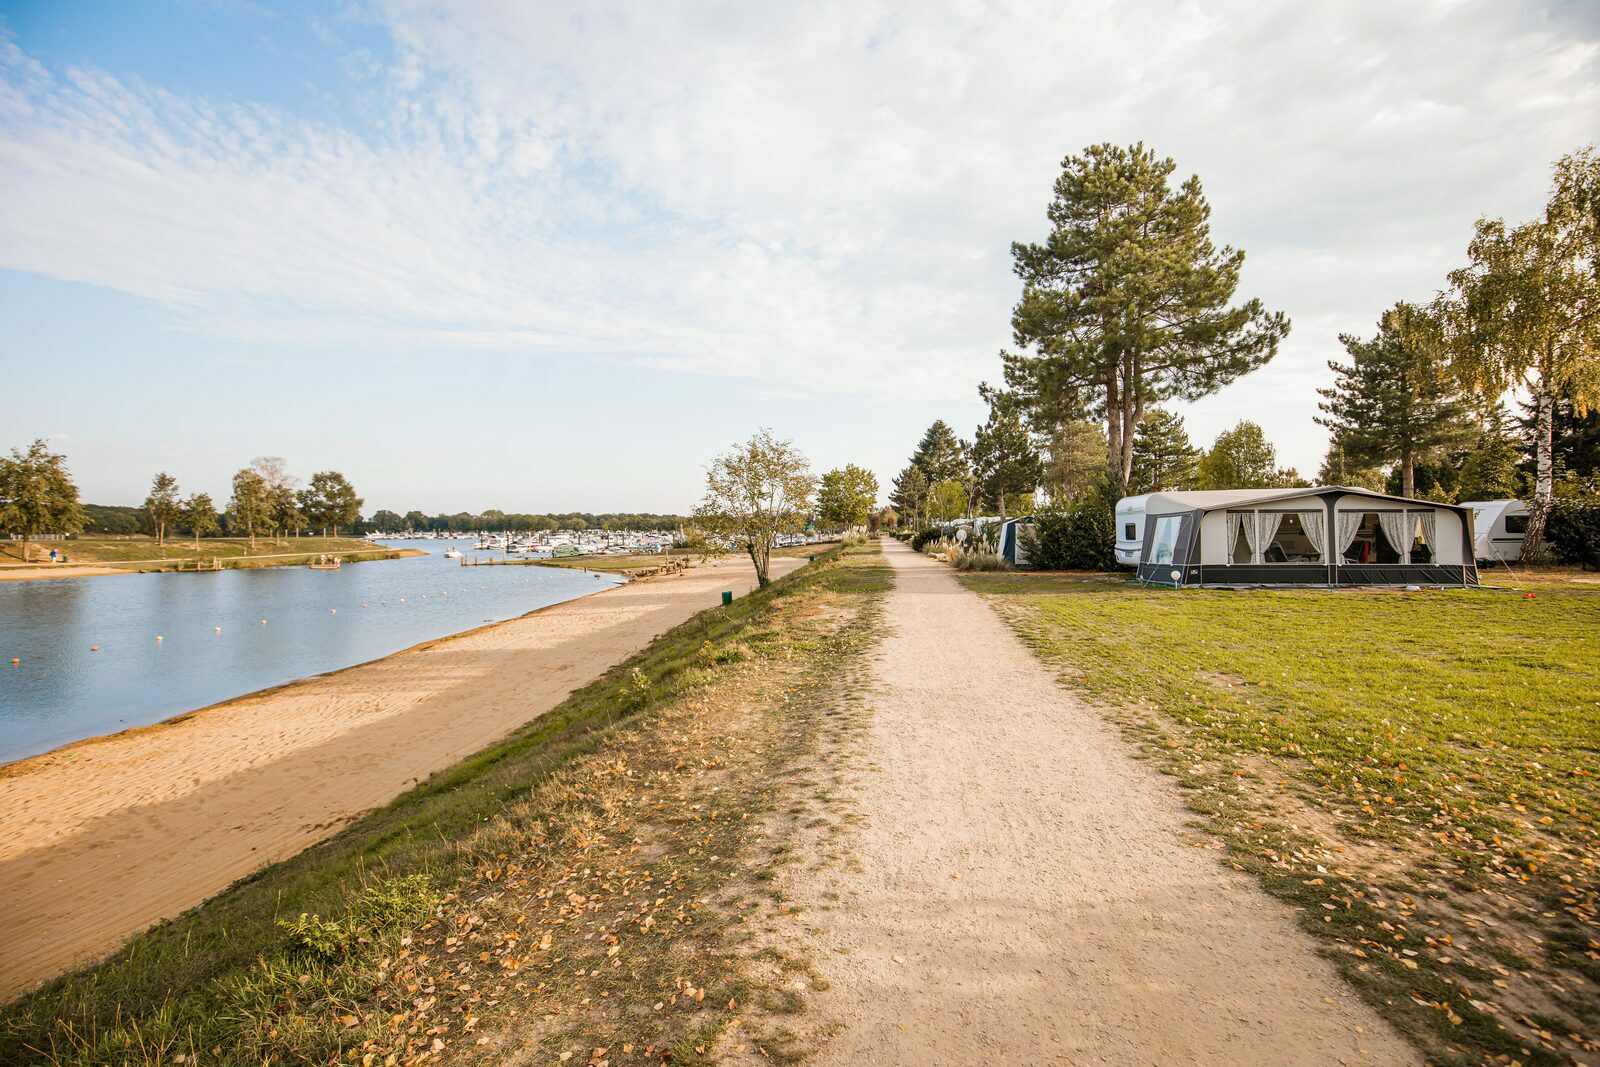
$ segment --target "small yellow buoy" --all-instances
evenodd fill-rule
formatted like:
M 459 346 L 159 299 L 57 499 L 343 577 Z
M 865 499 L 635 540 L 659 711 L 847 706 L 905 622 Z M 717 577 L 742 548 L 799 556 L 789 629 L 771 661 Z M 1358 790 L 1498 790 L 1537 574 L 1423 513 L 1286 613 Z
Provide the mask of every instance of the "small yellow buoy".
M 164 637 L 158 634 L 155 639 L 158 643 L 164 641 Z

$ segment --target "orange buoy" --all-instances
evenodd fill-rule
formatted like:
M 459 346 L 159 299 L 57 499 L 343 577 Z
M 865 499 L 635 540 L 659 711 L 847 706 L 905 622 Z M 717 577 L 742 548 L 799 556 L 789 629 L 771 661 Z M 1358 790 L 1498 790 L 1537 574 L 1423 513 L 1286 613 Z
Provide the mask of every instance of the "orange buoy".
M 218 627 L 214 627 L 214 633 L 216 633 L 220 634 L 222 628 Z
M 261 619 L 260 622 L 261 625 L 267 625 L 268 620 L 264 619 Z
M 21 662 L 19 658 L 13 657 L 10 662 L 14 665 L 18 665 Z
M 100 646 L 96 645 L 95 646 L 91 646 L 90 651 L 94 652 L 98 652 Z
M 155 639 L 158 643 L 164 641 L 164 637 L 158 634 Z

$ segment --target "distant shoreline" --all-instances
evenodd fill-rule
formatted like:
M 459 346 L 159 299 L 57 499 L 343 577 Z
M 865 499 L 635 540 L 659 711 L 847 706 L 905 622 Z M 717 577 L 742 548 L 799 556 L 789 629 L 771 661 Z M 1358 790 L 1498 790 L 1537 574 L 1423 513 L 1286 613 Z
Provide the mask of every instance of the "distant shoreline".
M 192 556 L 121 562 L 14 563 L 0 564 L 0 582 L 42 580 L 147 573 L 180 573 L 183 565 L 213 559 L 203 553 Z M 223 570 L 304 566 L 325 553 L 318 551 L 217 557 Z M 371 549 L 326 553 L 339 556 L 343 563 L 382 561 L 428 555 L 424 550 L 407 548 L 403 549 L 374 545 Z

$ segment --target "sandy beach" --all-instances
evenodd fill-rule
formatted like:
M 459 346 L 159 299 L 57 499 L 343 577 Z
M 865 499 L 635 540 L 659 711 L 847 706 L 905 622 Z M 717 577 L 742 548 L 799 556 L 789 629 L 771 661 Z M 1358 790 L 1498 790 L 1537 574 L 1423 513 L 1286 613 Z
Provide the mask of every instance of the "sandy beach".
M 543 713 L 672 626 L 716 603 L 721 590 L 745 593 L 756 584 L 748 561 L 729 558 L 662 579 L 636 582 L 348 669 L 242 698 L 155 726 L 79 743 L 0 769 L 0 911 L 5 949 L 0 955 L 0 999 L 9 999 L 71 966 L 102 958 L 132 934 L 203 901 L 239 878 L 322 839 L 362 814 Z M 774 558 L 775 577 L 804 561 Z
M 0 568 L 0 582 L 100 576 L 135 573 L 133 569 L 122 569 L 105 566 L 66 564 L 48 565 L 36 566 L 16 566 Z

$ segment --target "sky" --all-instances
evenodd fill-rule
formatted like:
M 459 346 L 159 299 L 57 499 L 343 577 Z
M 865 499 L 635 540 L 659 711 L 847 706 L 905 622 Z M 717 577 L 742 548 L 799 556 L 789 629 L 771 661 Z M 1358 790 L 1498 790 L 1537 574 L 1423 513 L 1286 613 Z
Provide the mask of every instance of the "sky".
M 1314 474 L 1327 443 L 1315 407 L 1341 332 L 1370 333 L 1385 306 L 1430 297 L 1462 260 L 1475 218 L 1522 220 L 1541 210 L 1555 159 L 1600 138 L 1600 6 L 1585 0 L 1241 2 L 661 3 L 363 0 L 278 5 L 239 0 L 0 0 L 0 448 L 50 438 L 91 503 L 139 503 L 156 469 L 223 500 L 231 473 L 257 455 L 285 456 L 296 473 L 341 469 L 375 510 L 684 511 L 698 498 L 708 460 L 760 426 L 795 441 L 819 471 L 854 461 L 875 470 L 885 490 L 930 421 L 942 417 L 966 437 L 985 416 L 976 385 L 998 379 L 1020 285 L 1011 270 L 1010 242 L 1039 240 L 1061 158 L 1096 142 L 1145 143 L 1203 181 L 1215 240 L 1246 250 L 1239 294 L 1291 318 L 1293 331 L 1269 366 L 1181 411 L 1198 444 L 1245 418 L 1261 423 L 1284 463 Z

